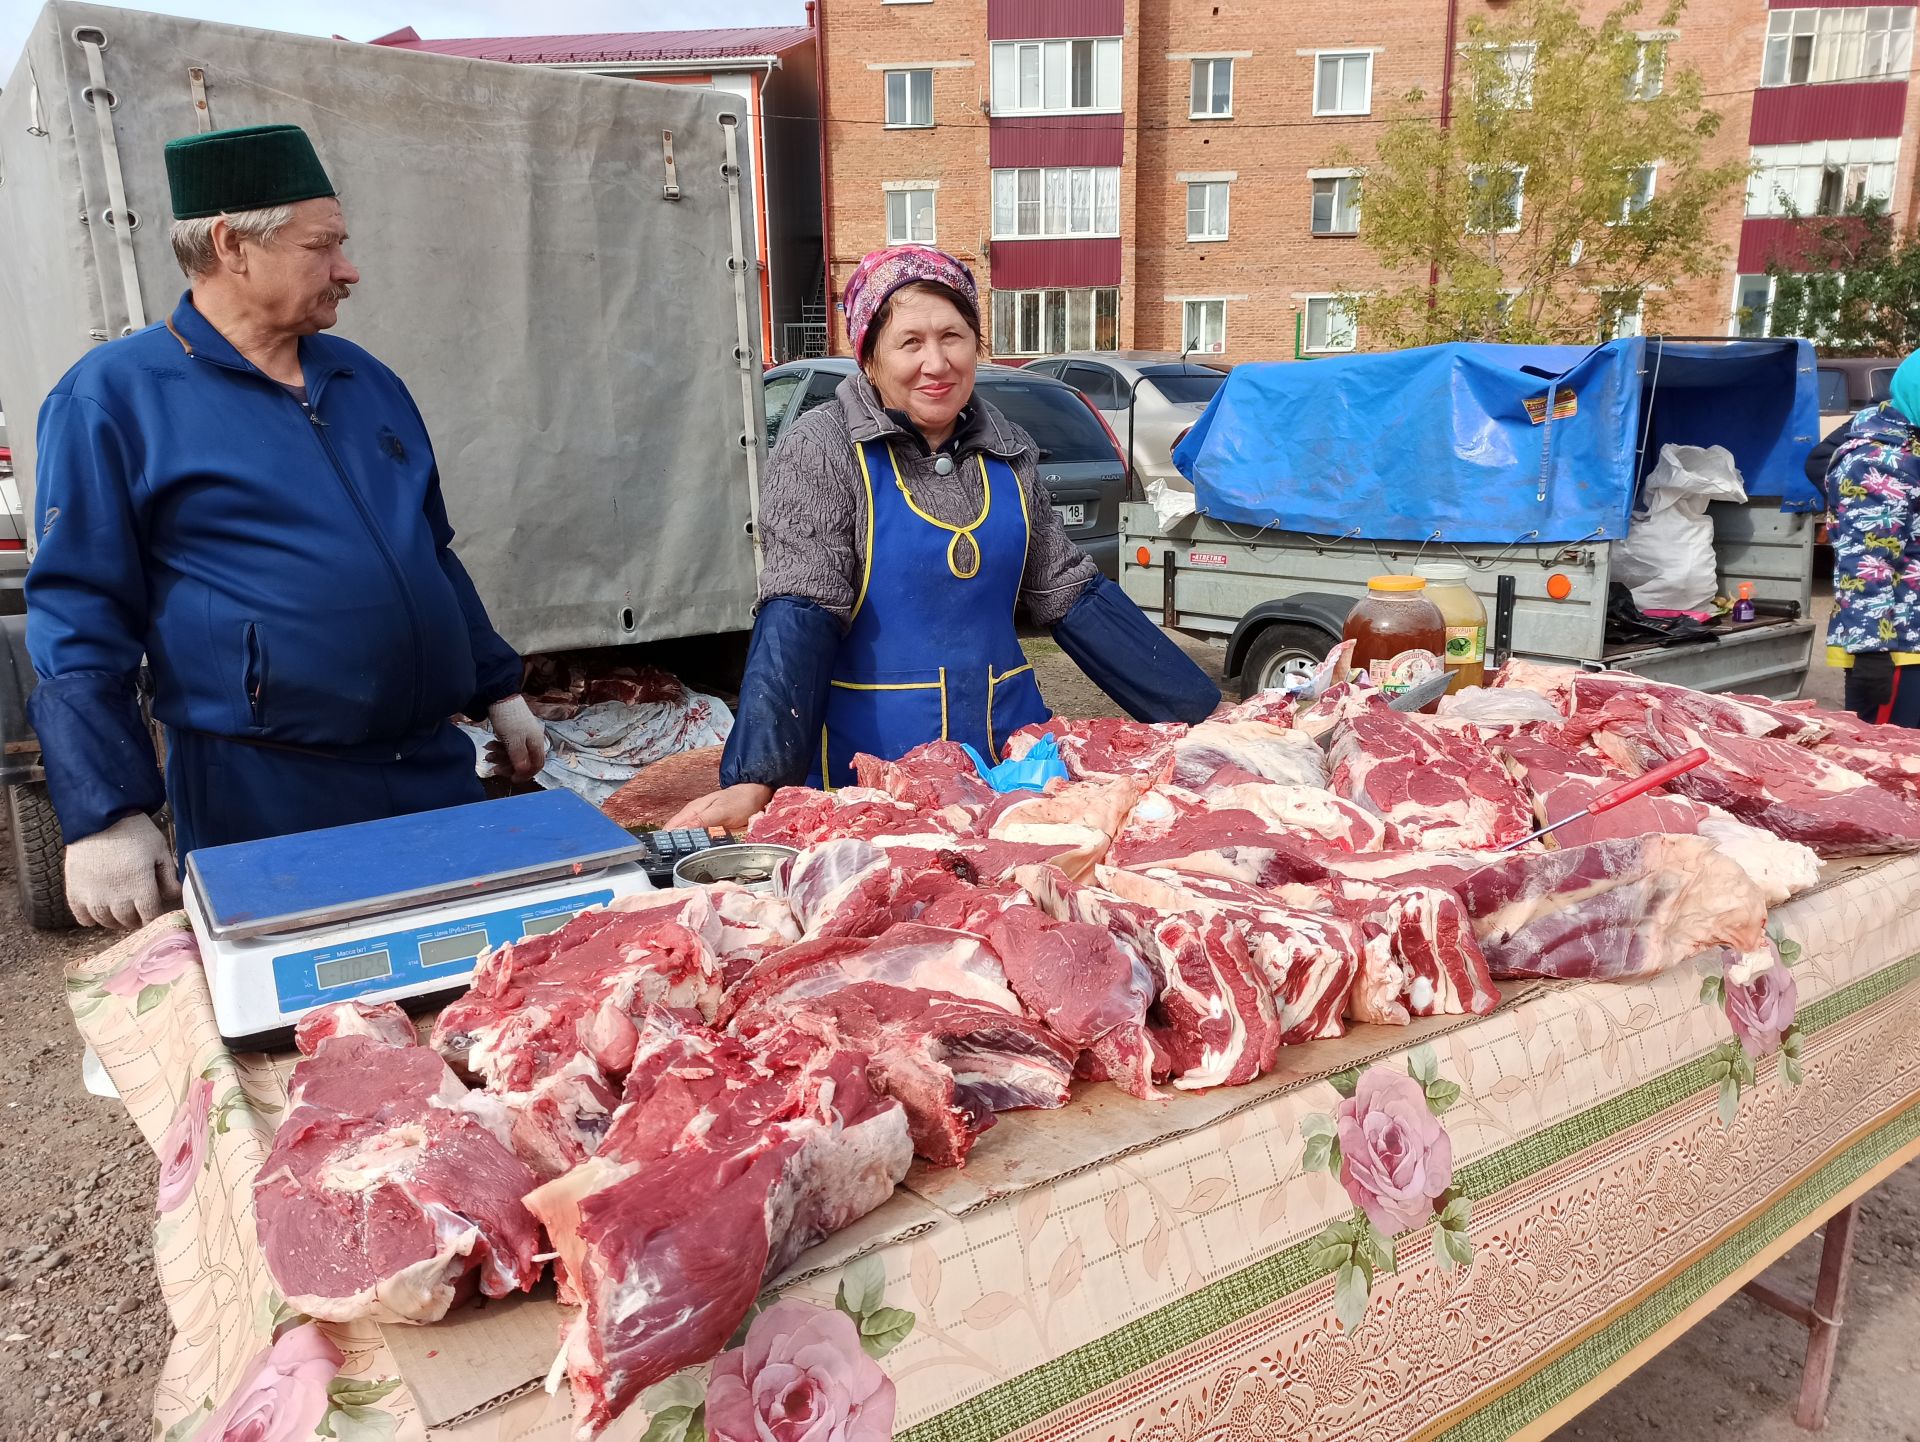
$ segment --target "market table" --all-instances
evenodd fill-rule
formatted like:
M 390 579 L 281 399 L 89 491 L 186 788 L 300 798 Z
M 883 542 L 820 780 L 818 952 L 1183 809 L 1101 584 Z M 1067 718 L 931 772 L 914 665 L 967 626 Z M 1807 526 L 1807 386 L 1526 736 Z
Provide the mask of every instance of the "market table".
M 1774 912 L 1775 929 L 1797 947 L 1801 1085 L 1789 1086 L 1781 1054 L 1762 1058 L 1727 1124 L 1721 1112 L 1737 1042 L 1700 966 L 1632 984 L 1511 983 L 1491 1017 L 1438 1019 L 1284 1050 L 1279 1071 L 1251 1086 L 1139 1103 L 1106 1086 L 1083 1087 L 1066 1110 L 1005 1115 L 960 1172 L 917 1168 L 888 1204 L 808 1254 L 779 1286 L 828 1306 L 855 1259 L 877 1258 L 887 1305 L 913 1313 L 913 1329 L 882 1362 L 898 1387 L 897 1437 L 922 1442 L 1091 1437 L 1166 1442 L 1219 1438 L 1478 1439 L 1543 1436 L 1619 1381 L 1821 1223 L 1920 1152 L 1919 857 L 1830 866 L 1821 885 Z M 76 1018 L 162 1162 L 154 1256 L 177 1333 L 154 1403 L 167 1442 L 186 1437 L 237 1387 L 279 1386 L 341 1439 L 561 1440 L 571 1434 L 569 1398 L 542 1391 L 551 1302 L 497 1304 L 433 1328 L 325 1327 L 345 1359 L 324 1398 L 259 1359 L 289 1319 L 255 1245 L 249 1190 L 286 1102 L 287 1058 L 229 1054 L 220 1044 L 189 933 L 175 916 L 72 968 L 67 985 Z M 1338 1322 L 1326 1229 L 1357 1213 L 1339 1178 L 1302 1160 L 1360 1069 L 1409 1070 L 1460 1090 L 1443 1115 L 1455 1185 L 1470 1204 L 1471 1265 L 1446 1269 L 1431 1225 L 1402 1233 L 1352 1328 Z M 629 1440 L 645 1431 L 637 1408 L 604 1435 Z

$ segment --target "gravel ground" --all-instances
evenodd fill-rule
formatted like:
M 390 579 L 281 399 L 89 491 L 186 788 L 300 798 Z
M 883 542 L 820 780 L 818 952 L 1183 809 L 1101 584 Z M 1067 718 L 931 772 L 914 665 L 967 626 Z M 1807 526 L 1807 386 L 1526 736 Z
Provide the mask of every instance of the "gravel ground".
M 150 1152 L 115 1102 L 89 1097 L 80 1083 L 80 1044 L 64 1002 L 61 967 L 101 942 L 87 933 L 53 936 L 26 929 L 14 901 L 11 837 L 0 836 L 0 963 L 15 988 L 0 1016 L 0 1241 L 0 1442 L 77 1442 L 84 1437 L 149 1442 L 151 1387 L 171 1334 L 153 1275 L 150 1251 L 156 1166 Z M 1791 1420 L 1802 1340 L 1792 1324 L 1736 1297 L 1553 1439 L 1569 1439 L 1744 1438 L 1749 1442 L 1787 1442 L 1801 1435 Z M 1920 1442 L 1920 1218 L 1920 1164 L 1889 1179 L 1865 1204 L 1828 1435 L 1843 1442 Z M 1065 714 L 1098 715 L 1111 707 L 1049 641 L 1029 645 L 1048 699 Z M 1801 1246 L 1776 1269 L 1776 1280 L 1808 1292 L 1817 1264 L 1817 1240 Z M 1219 648 L 1187 642 L 1201 664 L 1217 669 Z

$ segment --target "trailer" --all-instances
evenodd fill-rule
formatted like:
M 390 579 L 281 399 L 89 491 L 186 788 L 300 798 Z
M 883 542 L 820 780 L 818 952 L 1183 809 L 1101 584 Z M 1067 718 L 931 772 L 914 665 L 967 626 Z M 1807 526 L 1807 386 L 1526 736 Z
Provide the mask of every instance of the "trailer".
M 33 517 L 36 409 L 62 374 L 89 349 L 164 319 L 186 286 L 171 251 L 164 142 L 206 130 L 282 121 L 305 127 L 339 189 L 363 281 L 343 309 L 339 333 L 369 348 L 407 382 L 432 434 L 459 553 L 501 633 L 524 654 L 737 636 L 750 627 L 757 569 L 752 533 L 764 447 L 748 145 L 738 98 L 715 90 L 420 53 L 54 0 L 41 14 L 0 100 L 0 374 L 22 515 Z M 0 677 L 0 782 L 8 787 L 23 905 L 40 925 L 63 919 L 58 836 L 24 706 L 33 681 L 19 617 L 3 617 L 6 669 Z
M 1804 340 L 1709 342 L 1633 338 L 1594 348 L 1460 345 L 1317 362 L 1238 367 L 1175 456 L 1195 484 L 1197 510 L 1164 522 L 1151 504 L 1131 502 L 1122 513 L 1121 586 L 1168 628 L 1226 644 L 1224 670 L 1246 696 L 1310 669 L 1333 647 L 1369 576 L 1441 560 L 1463 563 L 1491 616 L 1502 575 L 1514 578 L 1513 652 L 1530 658 L 1633 672 L 1696 689 L 1795 698 L 1804 684 L 1817 638 L 1812 589 L 1813 550 L 1823 504 L 1802 471 L 1818 433 L 1813 353 Z M 1608 641 L 1608 590 L 1638 487 L 1667 443 L 1726 446 L 1736 456 L 1750 499 L 1710 507 L 1722 588 L 1750 581 L 1762 616 L 1745 625 L 1721 625 L 1710 642 L 1674 645 Z

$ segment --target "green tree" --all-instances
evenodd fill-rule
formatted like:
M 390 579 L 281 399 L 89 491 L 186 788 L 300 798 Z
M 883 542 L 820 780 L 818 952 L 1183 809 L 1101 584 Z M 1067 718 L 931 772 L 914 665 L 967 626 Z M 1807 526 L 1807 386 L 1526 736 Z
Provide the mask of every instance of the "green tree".
M 1373 159 L 1362 161 L 1360 235 L 1397 278 L 1380 288 L 1347 287 L 1356 317 L 1377 346 L 1417 345 L 1457 339 L 1578 343 L 1609 335 L 1621 316 L 1640 312 L 1648 330 L 1681 282 L 1718 273 L 1724 257 L 1712 238 L 1714 215 L 1739 192 L 1749 170 L 1745 162 L 1709 165 L 1703 153 L 1721 118 L 1704 104 L 1699 73 L 1667 64 L 1664 41 L 1642 39 L 1635 29 L 1641 6 L 1630 0 L 1590 25 L 1569 0 L 1532 0 L 1508 17 L 1471 19 L 1456 57 L 1451 123 L 1443 128 L 1425 94 L 1413 91 L 1395 106 Z M 1675 2 L 1658 19 L 1662 29 L 1676 24 L 1682 6 Z
M 1802 219 L 1791 262 L 1777 256 L 1768 268 L 1774 279 L 1774 296 L 1765 327 L 1771 334 L 1807 337 L 1823 355 L 1905 355 L 1920 347 L 1920 238 L 1897 230 L 1884 200 L 1870 199 L 1852 204 L 1843 215 Z

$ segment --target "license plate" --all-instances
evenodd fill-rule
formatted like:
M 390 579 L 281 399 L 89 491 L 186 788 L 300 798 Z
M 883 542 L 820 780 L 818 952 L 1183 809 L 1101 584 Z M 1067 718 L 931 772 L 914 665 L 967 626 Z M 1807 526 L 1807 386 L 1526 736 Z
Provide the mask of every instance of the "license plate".
M 1057 504 L 1053 507 L 1059 515 L 1065 527 L 1071 528 L 1083 525 L 1086 520 L 1084 503 L 1072 503 L 1070 504 Z

